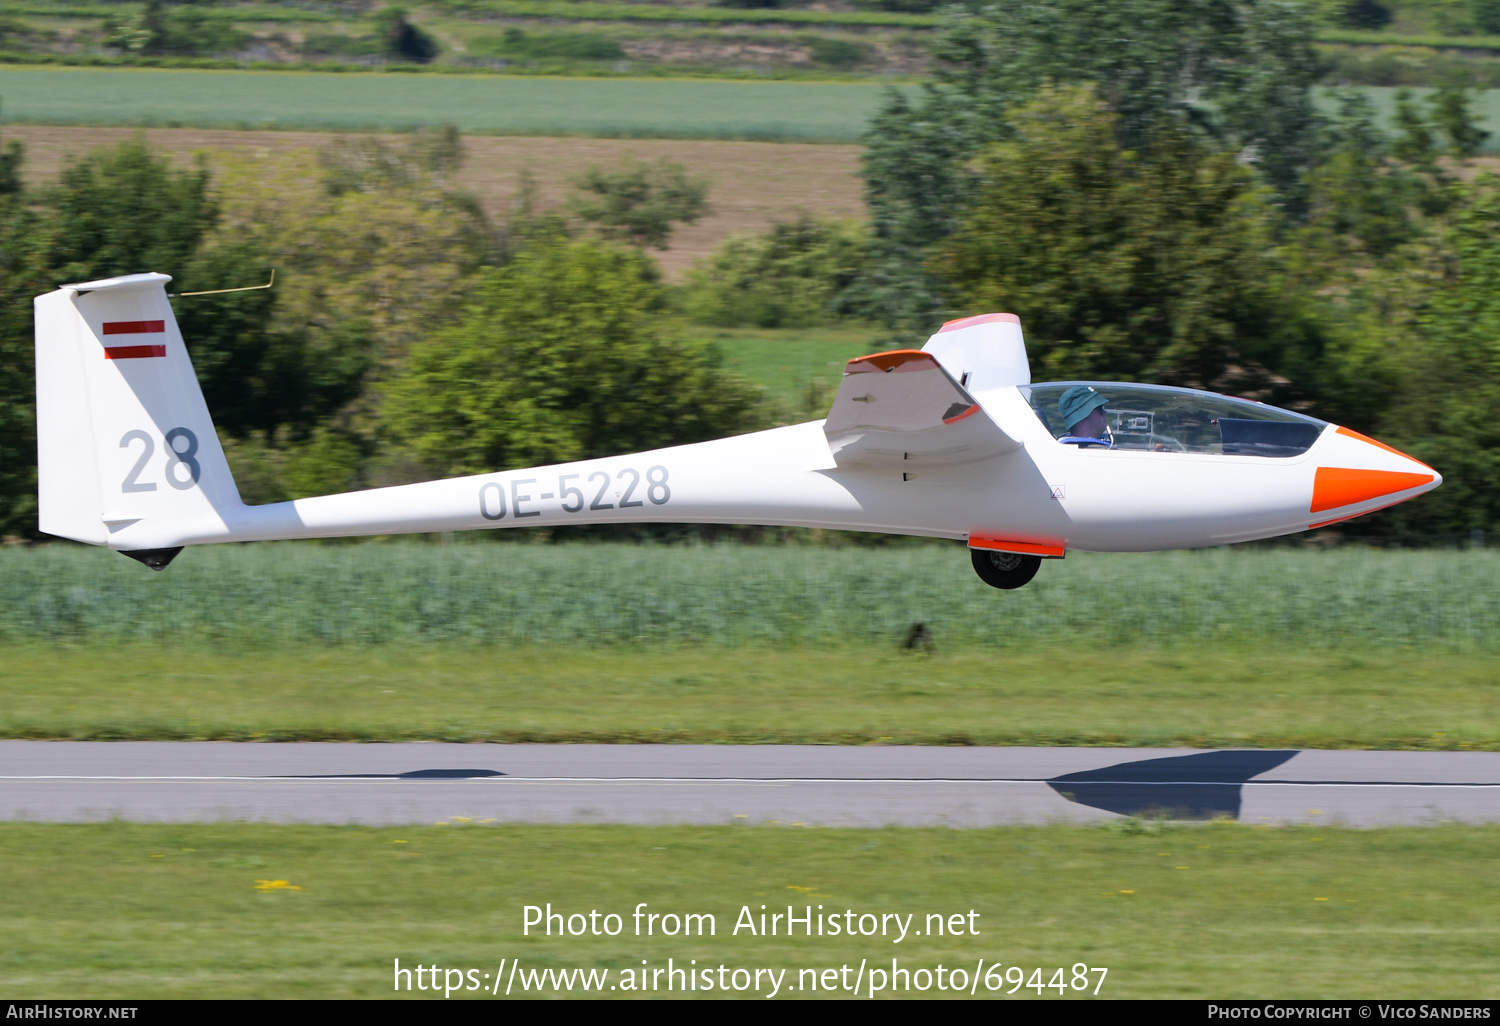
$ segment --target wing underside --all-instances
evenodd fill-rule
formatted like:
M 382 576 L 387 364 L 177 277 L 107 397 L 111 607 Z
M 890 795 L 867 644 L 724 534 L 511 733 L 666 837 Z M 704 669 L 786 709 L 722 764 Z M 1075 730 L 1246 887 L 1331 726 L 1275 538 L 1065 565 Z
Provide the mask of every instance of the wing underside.
M 841 467 L 870 466 L 911 470 L 924 466 L 946 466 L 990 458 L 1019 448 L 1020 443 L 1004 433 L 962 386 L 929 354 L 919 350 L 898 350 L 850 360 L 824 427 L 836 463 Z

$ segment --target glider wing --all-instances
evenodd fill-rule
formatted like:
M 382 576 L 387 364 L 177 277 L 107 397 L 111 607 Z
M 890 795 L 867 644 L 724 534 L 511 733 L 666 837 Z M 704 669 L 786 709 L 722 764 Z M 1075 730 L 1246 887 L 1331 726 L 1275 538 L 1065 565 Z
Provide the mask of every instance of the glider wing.
M 917 350 L 898 350 L 858 358 L 849 362 L 823 430 L 839 467 L 891 467 L 942 466 L 982 460 L 1018 449 L 1021 443 L 1007 435 L 931 354 Z

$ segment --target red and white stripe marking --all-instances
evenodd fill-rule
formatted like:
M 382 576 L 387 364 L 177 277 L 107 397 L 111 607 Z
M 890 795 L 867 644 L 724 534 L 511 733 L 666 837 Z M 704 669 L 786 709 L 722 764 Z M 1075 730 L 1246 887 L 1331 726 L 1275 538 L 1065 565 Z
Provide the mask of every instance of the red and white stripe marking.
M 142 334 L 157 334 L 165 332 L 165 320 L 103 322 L 102 331 L 103 336 Z M 105 358 L 110 360 L 166 357 L 166 346 L 158 344 L 105 346 Z

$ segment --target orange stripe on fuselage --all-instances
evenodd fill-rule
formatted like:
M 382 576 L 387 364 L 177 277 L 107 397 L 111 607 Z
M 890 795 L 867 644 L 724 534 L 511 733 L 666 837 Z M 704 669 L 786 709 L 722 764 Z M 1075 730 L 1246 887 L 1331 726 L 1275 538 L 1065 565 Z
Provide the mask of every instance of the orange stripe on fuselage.
M 1424 485 L 1434 480 L 1434 474 L 1414 473 L 1331 467 L 1321 467 L 1316 470 L 1310 513 L 1344 507 Z
M 972 549 L 977 549 L 1057 557 L 1065 557 L 1065 547 L 1060 544 L 1054 544 L 1014 541 L 979 535 L 971 535 L 967 545 Z

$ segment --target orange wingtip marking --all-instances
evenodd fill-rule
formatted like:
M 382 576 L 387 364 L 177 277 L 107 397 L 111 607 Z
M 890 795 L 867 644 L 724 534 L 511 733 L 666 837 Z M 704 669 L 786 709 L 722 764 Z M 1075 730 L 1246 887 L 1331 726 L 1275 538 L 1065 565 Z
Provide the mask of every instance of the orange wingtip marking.
M 961 413 L 951 418 L 944 418 L 944 424 L 954 424 L 973 415 L 979 411 L 978 404 L 974 404 Z
M 971 549 L 977 549 L 1056 557 L 1065 557 L 1065 547 L 1059 544 L 1052 544 L 1016 541 L 975 535 L 969 538 L 968 545 Z
M 1434 475 L 1427 474 L 1329 467 L 1321 467 L 1316 470 L 1310 513 L 1344 507 L 1424 485 L 1434 480 Z
M 1411 459 L 1413 462 L 1422 463 L 1391 446 L 1345 427 L 1340 426 L 1336 429 L 1337 433 L 1353 438 L 1407 459 Z M 1423 462 L 1421 466 L 1427 466 Z
M 873 354 L 850 360 L 846 368 L 846 373 L 859 373 L 893 371 L 921 371 L 937 366 L 936 360 L 929 354 L 920 350 L 906 349 Z
M 990 313 L 963 318 L 946 322 L 939 328 L 939 333 L 956 330 L 980 324 L 998 322 L 1020 324 L 1020 320 L 1017 315 L 1010 313 Z

